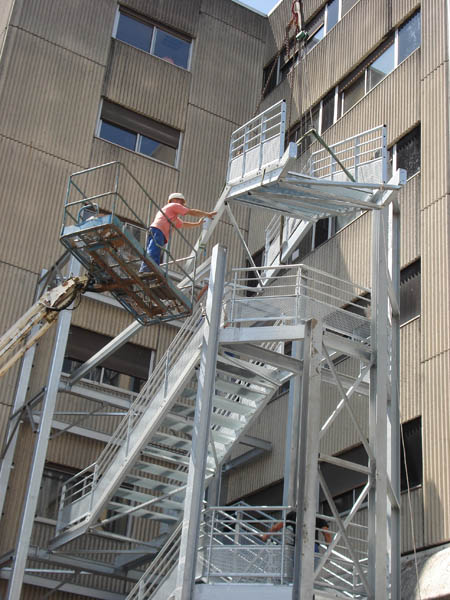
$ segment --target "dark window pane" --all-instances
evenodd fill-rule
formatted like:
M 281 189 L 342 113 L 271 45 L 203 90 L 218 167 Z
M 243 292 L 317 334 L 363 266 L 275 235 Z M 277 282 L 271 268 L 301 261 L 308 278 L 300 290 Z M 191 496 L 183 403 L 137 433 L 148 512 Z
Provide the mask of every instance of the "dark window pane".
M 66 472 L 51 468 L 45 468 L 43 473 L 37 507 L 36 511 L 36 515 L 42 517 L 56 520 L 58 515 L 59 499 L 62 487 L 67 480 L 72 477 L 73 473 Z
M 409 488 L 422 484 L 423 480 L 422 453 L 422 441 L 421 418 L 419 417 L 402 425 L 403 439 L 403 444 L 401 441 L 401 491 L 407 491 L 409 482 Z
M 339 0 L 333 0 L 328 3 L 327 10 L 327 33 L 338 22 L 339 10 Z
M 372 89 L 380 81 L 389 73 L 394 69 L 395 63 L 395 50 L 394 45 L 392 45 L 368 67 L 368 90 Z
M 156 37 L 153 53 L 157 56 L 170 63 L 187 69 L 189 57 L 190 43 L 161 30 L 157 29 L 155 33 Z
M 319 220 L 315 225 L 314 249 L 329 239 L 329 219 L 325 218 Z
M 342 0 L 342 15 L 340 16 L 343 16 L 355 5 L 358 0 Z
M 137 48 L 150 52 L 153 27 L 120 12 L 119 17 L 119 21 L 116 36 L 116 38 L 129 44 Z
M 335 94 L 334 90 L 326 96 L 323 100 L 322 109 L 322 124 L 321 131 L 322 133 L 332 125 L 334 121 Z
M 168 164 L 175 165 L 176 157 L 176 149 L 170 147 L 152 139 L 142 136 L 140 146 L 140 151 L 141 153 L 166 163 Z
M 415 317 L 420 315 L 421 309 L 421 268 L 420 259 L 419 259 L 401 271 L 400 284 L 400 324 L 405 323 Z
M 398 35 L 398 64 L 406 58 L 415 50 L 420 47 L 421 41 L 421 34 L 420 11 L 419 11 L 408 20 L 403 26 L 399 28 Z
M 316 30 L 308 40 L 306 44 L 306 51 L 308 52 L 322 40 L 325 34 L 325 28 L 326 27 L 322 26 L 317 30 Z
M 363 74 L 343 92 L 344 99 L 343 104 L 343 114 L 346 112 L 364 96 L 365 92 L 365 75 Z
M 419 171 L 421 160 L 420 156 L 421 148 L 421 142 L 420 127 L 416 127 L 415 129 L 401 139 L 397 144 L 397 168 L 401 168 L 407 170 L 407 177 L 410 177 Z
M 101 138 L 126 148 L 134 151 L 136 147 L 137 134 L 107 122 L 102 121 L 100 131 L 100 136 Z

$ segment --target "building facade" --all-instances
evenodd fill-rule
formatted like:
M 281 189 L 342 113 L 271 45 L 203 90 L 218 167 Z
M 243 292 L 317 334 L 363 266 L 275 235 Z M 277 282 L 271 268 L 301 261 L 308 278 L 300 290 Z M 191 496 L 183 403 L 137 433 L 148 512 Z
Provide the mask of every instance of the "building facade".
M 7 0 L 0 9 L 1 35 L 0 80 L 1 185 L 4 211 L 0 253 L 1 286 L 6 292 L 0 317 L 0 331 L 6 330 L 33 302 L 37 280 L 63 253 L 58 239 L 67 179 L 72 172 L 113 161 L 123 162 L 157 202 L 162 203 L 171 191 L 182 191 L 192 206 L 211 211 L 224 185 L 230 133 L 254 114 L 285 98 L 287 102 L 288 141 L 297 141 L 313 126 L 329 145 L 385 123 L 392 168 L 406 168 L 408 180 L 401 194 L 401 412 L 404 466 L 402 473 L 402 553 L 444 547 L 450 540 L 450 485 L 446 458 L 450 450 L 448 394 L 450 292 L 449 288 L 448 129 L 448 6 L 444 0 L 330 0 L 304 0 L 303 7 L 308 40 L 303 47 L 286 30 L 291 18 L 291 0 L 281 0 L 267 18 L 231 0 L 97 0 Z M 176 329 L 168 324 L 141 329 L 125 348 L 96 369 L 84 386 L 107 392 L 117 399 L 112 403 L 60 391 L 32 535 L 25 579 L 24 598 L 41 597 L 62 575 L 51 571 L 40 552 L 54 533 L 56 510 L 55 497 L 63 480 L 94 462 L 124 410 L 169 345 Z M 49 333 L 35 353 L 23 412 L 2 515 L 0 595 L 6 594 L 11 552 L 16 546 L 21 513 L 17 505 L 24 500 L 53 341 Z M 272 443 L 272 451 L 223 474 L 222 499 L 225 504 L 241 499 L 258 505 L 282 503 L 288 390 L 282 388 L 250 433 Z M 291 255 L 290 262 L 302 262 L 370 288 L 370 221 L 367 213 L 350 222 L 328 219 L 316 224 Z M 114 304 L 88 296 L 73 313 L 63 372 L 69 373 L 130 324 L 130 316 Z M 134 580 L 131 576 L 82 575 L 66 564 L 61 567 L 66 584 L 54 592 L 54 597 L 124 597 Z M 161 534 L 150 523 L 131 519 L 108 532 L 95 538 L 94 549 L 108 563 L 120 552 L 130 550 L 129 538 L 145 542 Z M 255 261 L 264 261 L 265 232 L 272 215 L 240 208 L 235 215 Z M 5 441 L 20 374 L 18 365 L 1 380 L 0 435 Z M 230 221 L 224 216 L 211 240 L 228 246 L 228 266 L 245 266 L 245 255 Z M 324 452 L 344 458 L 360 450 L 344 420 L 337 420 Z M 339 471 L 329 472 L 334 497 L 345 514 L 361 483 Z M 85 559 L 83 542 L 78 540 L 70 550 Z M 366 415 L 356 396 L 353 408 L 363 422 Z M 336 402 L 335 391 L 323 389 L 331 406 Z M 308 151 L 308 141 L 299 144 L 299 152 Z M 421 597 L 439 597 L 435 591 Z

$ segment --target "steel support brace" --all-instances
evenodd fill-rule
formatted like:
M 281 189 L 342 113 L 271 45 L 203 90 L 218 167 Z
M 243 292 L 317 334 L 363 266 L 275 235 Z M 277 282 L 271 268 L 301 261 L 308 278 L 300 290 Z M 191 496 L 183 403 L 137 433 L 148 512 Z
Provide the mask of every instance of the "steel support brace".
M 226 259 L 226 249 L 218 245 L 213 248 L 210 279 L 206 307 L 206 316 L 203 334 L 201 358 L 199 373 L 192 444 L 185 501 L 176 590 L 176 600 L 188 600 L 192 598 L 196 567 L 202 506 L 205 488 L 205 478 L 209 441 L 212 404 L 215 388 L 215 373 L 219 339 Z
M 63 311 L 59 318 L 56 338 L 48 380 L 46 393 L 43 402 L 42 418 L 32 460 L 25 502 L 22 513 L 17 546 L 13 563 L 13 570 L 9 581 L 7 599 L 16 600 L 21 597 L 21 592 L 30 542 L 47 450 L 62 368 L 72 314 L 72 311 Z M 81 265 L 73 258 L 69 270 L 75 276 L 79 275 Z
M 301 405 L 297 482 L 297 521 L 294 565 L 293 600 L 311 600 L 313 595 L 314 579 L 314 560 L 315 524 L 318 496 L 318 463 L 320 432 L 320 412 L 321 408 L 320 395 L 321 378 L 320 373 L 320 364 L 322 357 L 319 351 L 322 346 L 322 324 L 313 319 L 306 326 L 304 342 L 304 364 Z

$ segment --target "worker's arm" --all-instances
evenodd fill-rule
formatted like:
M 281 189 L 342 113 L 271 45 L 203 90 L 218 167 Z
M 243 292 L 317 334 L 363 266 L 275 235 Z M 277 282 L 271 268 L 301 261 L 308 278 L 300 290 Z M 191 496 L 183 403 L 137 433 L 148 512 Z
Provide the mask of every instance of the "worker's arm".
M 332 542 L 332 535 L 330 531 L 328 526 L 324 525 L 321 530 L 326 543 L 329 544 Z
M 281 530 L 285 524 L 281 521 L 272 526 L 270 530 L 265 534 L 262 536 L 262 540 L 265 542 L 269 538 L 271 533 L 277 532 Z
M 188 209 L 188 211 L 186 215 L 197 217 L 209 218 L 213 218 L 217 213 L 217 211 L 209 212 L 198 209 Z
M 198 221 L 192 222 L 187 222 L 180 219 L 181 223 L 182 223 L 181 228 L 185 229 L 194 228 L 202 225 L 204 221 L 204 218 Z

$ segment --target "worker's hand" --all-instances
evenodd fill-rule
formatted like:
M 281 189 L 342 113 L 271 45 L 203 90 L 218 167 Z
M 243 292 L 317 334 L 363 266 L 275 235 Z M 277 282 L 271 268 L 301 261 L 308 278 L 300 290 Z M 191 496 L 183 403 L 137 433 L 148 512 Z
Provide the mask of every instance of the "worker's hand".
M 208 213 L 208 218 L 213 218 L 217 213 L 217 211 L 213 211 L 213 212 Z
M 268 534 L 265 534 L 261 536 L 262 541 L 265 542 L 267 541 L 269 537 Z

